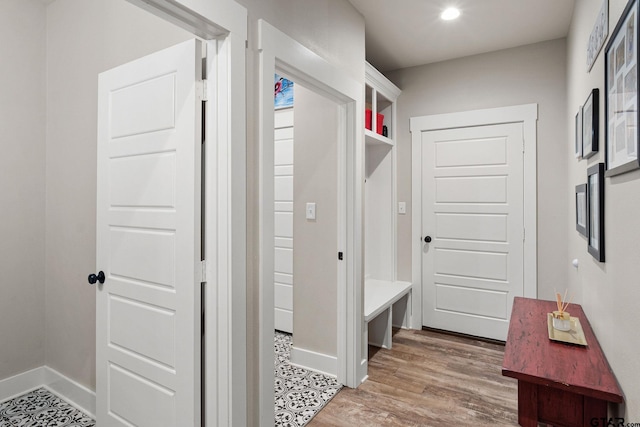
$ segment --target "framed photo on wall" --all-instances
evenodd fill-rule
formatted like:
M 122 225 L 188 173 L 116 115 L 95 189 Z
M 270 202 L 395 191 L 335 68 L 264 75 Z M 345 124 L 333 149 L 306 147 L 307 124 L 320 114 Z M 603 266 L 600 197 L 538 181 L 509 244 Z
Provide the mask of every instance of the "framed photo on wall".
M 594 258 L 600 262 L 605 262 L 604 241 L 604 178 L 605 168 L 604 163 L 598 163 L 588 168 L 587 175 L 587 190 L 588 246 L 588 251 Z
M 599 126 L 599 89 L 595 88 L 590 93 L 582 108 L 583 115 L 582 122 L 582 136 L 583 140 L 582 151 L 582 158 L 588 158 L 594 155 L 598 150 Z
M 576 220 L 576 230 L 582 235 L 586 237 L 588 236 L 587 229 L 587 184 L 582 184 L 575 187 Z
M 606 168 L 606 176 L 612 176 L 627 172 L 640 167 L 638 158 L 639 144 L 638 124 L 640 116 L 638 109 L 638 29 L 639 23 L 638 0 L 630 0 L 620 18 L 605 49 L 605 132 L 606 146 L 605 150 Z
M 274 109 L 280 109 L 293 107 L 294 103 L 294 83 L 286 78 L 282 77 L 275 73 L 274 78 Z
M 583 132 L 582 128 L 583 112 L 582 106 L 580 106 L 577 113 L 575 117 L 575 156 L 578 160 L 582 158 L 582 147 L 583 141 L 582 143 Z

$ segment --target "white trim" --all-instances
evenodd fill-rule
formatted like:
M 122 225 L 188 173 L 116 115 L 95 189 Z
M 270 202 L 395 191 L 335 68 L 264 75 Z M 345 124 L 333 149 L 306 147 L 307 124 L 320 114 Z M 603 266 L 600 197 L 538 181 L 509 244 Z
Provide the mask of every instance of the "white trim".
M 261 19 L 258 23 L 259 75 L 259 252 L 259 319 L 260 328 L 258 332 L 260 369 L 259 389 L 260 425 L 271 425 L 273 421 L 274 375 L 273 333 L 274 329 L 273 290 L 273 164 L 274 126 L 273 76 L 276 71 L 314 91 L 334 100 L 341 105 L 339 125 L 343 135 L 338 141 L 340 164 L 339 189 L 339 231 L 338 250 L 345 253 L 345 261 L 338 264 L 337 339 L 337 380 L 350 387 L 357 387 L 363 335 L 362 294 L 362 222 L 362 180 L 364 168 L 363 118 L 360 112 L 363 107 L 363 85 L 344 72 Z
M 44 387 L 50 391 L 95 419 L 96 399 L 95 392 L 63 375 L 55 370 L 46 366 L 42 366 L 0 381 L 0 402 L 13 398 L 39 388 Z
M 338 373 L 338 360 L 336 356 L 332 356 L 292 346 L 290 356 L 290 363 L 295 366 L 324 374 L 336 378 Z
M 412 278 L 414 285 L 412 327 L 418 329 L 422 327 L 422 235 L 422 205 L 422 178 L 421 174 L 422 144 L 421 132 L 473 126 L 512 123 L 523 123 L 524 151 L 524 224 L 526 232 L 526 239 L 524 243 L 523 267 L 524 271 L 524 297 L 537 298 L 537 134 L 538 104 L 523 105 L 417 117 L 410 118 L 410 128 L 412 135 L 412 265 Z
M 205 222 L 207 269 L 206 275 L 209 279 L 205 289 L 205 368 L 204 373 L 206 414 L 217 414 L 214 419 L 207 418 L 207 425 L 247 425 L 246 354 L 246 144 L 232 143 L 232 140 L 245 141 L 244 99 L 245 89 L 243 74 L 245 64 L 244 39 L 231 33 L 226 39 L 207 41 L 207 79 L 215 84 L 208 84 L 208 104 L 206 122 Z
M 422 316 L 422 295 L 423 291 L 422 278 L 422 208 L 422 167 L 421 163 L 422 155 L 421 133 L 416 129 L 413 128 L 413 118 L 411 118 L 412 150 L 412 197 L 411 201 L 412 211 L 412 225 L 411 240 L 412 262 L 412 272 L 413 294 L 411 312 L 412 312 L 410 328 L 415 329 L 421 329 L 423 325 Z
M 45 374 L 44 367 L 40 367 L 24 372 L 2 380 L 0 380 L 0 402 L 2 402 L 43 386 L 45 382 Z
M 53 369 L 46 366 L 44 368 L 45 378 L 44 385 L 49 390 L 89 415 L 95 418 L 96 406 L 96 396 L 95 392 L 76 382 L 65 376 Z
M 232 32 L 246 39 L 247 35 L 247 13 L 244 7 L 232 0 L 211 0 L 207 1 L 199 0 L 126 0 L 132 3 L 188 31 L 193 34 L 206 40 L 214 39 Z
M 365 65 L 365 81 L 371 86 L 376 88 L 376 90 L 389 100 L 394 100 L 394 105 L 402 90 L 396 86 L 374 67 L 370 63 L 366 62 Z M 392 130 L 395 130 L 396 126 L 393 126 Z M 394 120 L 390 123 L 396 123 Z

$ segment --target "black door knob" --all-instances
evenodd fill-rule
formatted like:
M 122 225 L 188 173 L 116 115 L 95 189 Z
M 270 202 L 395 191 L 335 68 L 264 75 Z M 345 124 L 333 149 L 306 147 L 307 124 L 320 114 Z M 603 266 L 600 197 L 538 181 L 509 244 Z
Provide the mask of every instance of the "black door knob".
M 430 243 L 432 240 L 431 236 L 426 236 L 424 239 L 425 243 Z
M 88 280 L 89 284 L 95 284 L 97 281 L 101 284 L 103 284 L 105 280 L 105 275 L 103 271 L 98 271 L 100 272 L 96 275 L 97 274 L 91 274 L 88 276 Z

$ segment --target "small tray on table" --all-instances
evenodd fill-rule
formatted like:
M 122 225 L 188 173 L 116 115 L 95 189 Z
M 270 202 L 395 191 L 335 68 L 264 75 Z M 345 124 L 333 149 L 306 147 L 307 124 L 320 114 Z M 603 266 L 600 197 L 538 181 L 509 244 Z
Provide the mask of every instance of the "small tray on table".
M 551 313 L 547 313 L 549 339 L 556 341 L 578 345 L 587 346 L 587 342 L 579 318 L 573 317 L 570 318 L 571 329 L 568 331 L 562 331 L 558 330 L 553 327 L 553 319 Z

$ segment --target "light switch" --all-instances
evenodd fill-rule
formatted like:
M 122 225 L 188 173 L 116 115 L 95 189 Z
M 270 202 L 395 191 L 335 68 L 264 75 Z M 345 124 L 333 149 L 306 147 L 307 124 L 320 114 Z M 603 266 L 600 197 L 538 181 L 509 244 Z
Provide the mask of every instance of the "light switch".
M 307 203 L 306 206 L 306 219 L 311 220 L 315 220 L 316 218 L 316 203 Z
M 399 202 L 398 205 L 398 213 L 403 215 L 406 214 L 406 202 Z

